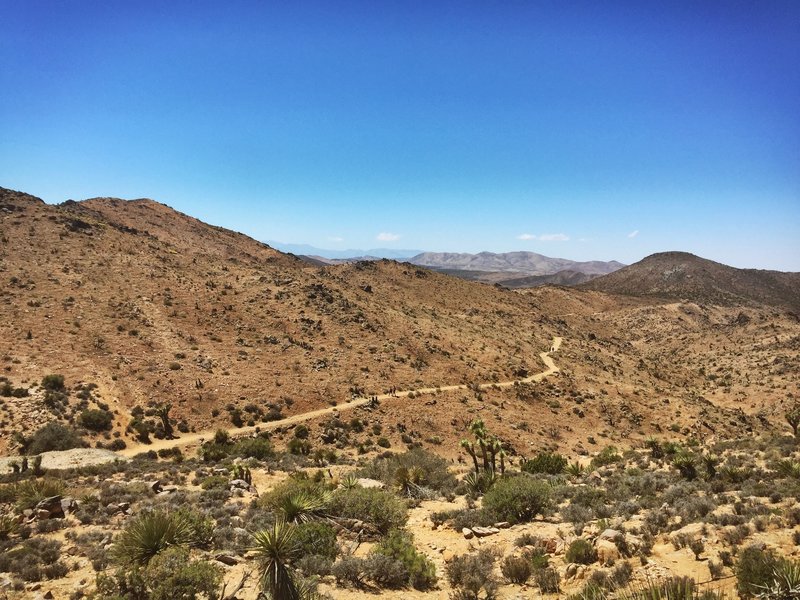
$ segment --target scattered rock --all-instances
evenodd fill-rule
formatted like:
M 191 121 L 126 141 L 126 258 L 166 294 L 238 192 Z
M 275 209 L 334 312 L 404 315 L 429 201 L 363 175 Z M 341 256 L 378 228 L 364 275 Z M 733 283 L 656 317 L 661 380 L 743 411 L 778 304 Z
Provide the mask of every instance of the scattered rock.
M 511 524 L 508 522 L 502 521 L 504 522 L 499 522 L 494 524 L 494 527 L 497 528 L 502 529 L 506 529 L 511 527 Z
M 161 482 L 158 480 L 153 481 L 147 482 L 147 486 L 152 492 L 157 493 L 161 492 L 162 490 Z
M 494 527 L 473 527 L 472 532 L 478 537 L 484 537 L 499 533 L 499 529 Z
M 216 560 L 228 566 L 233 566 L 238 564 L 239 560 L 235 557 L 229 554 L 226 554 L 217 554 L 215 557 Z
M 595 542 L 595 550 L 596 550 L 599 563 L 605 565 L 613 562 L 621 558 L 620 552 L 615 543 L 605 539 L 598 538 Z
M 464 534 L 465 539 L 472 539 L 474 535 L 473 531 L 471 529 L 464 527 L 462 530 L 463 536 Z

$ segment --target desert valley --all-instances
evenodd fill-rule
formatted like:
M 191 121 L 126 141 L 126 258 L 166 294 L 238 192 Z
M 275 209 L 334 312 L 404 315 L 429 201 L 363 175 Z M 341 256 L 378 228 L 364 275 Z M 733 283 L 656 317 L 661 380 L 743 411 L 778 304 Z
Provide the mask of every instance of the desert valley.
M 683 252 L 656 253 L 628 266 L 593 266 L 589 277 L 569 263 L 557 279 L 512 267 L 469 271 L 475 258 L 453 255 L 426 265 L 391 260 L 327 261 L 285 254 L 244 235 L 201 222 L 155 201 L 101 198 L 50 205 L 28 194 L 0 188 L 0 253 L 3 371 L 0 377 L 0 598 L 254 599 L 258 598 L 530 598 L 796 598 L 800 588 L 800 274 L 733 268 Z M 512 260 L 491 255 L 491 266 Z

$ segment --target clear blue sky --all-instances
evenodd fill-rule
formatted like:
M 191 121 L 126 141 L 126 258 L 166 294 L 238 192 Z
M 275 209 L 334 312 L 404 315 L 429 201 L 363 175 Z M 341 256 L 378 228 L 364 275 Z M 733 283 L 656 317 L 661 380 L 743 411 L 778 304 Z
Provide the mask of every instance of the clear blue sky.
M 33 193 L 52 203 L 95 196 L 151 197 L 209 222 L 242 231 L 254 237 L 334 248 L 395 247 L 445 251 L 528 250 L 575 259 L 617 259 L 629 263 L 655 251 L 679 249 L 738 266 L 800 271 L 800 1 L 574 2 L 333 2 L 75 1 L 0 0 L 0 185 Z

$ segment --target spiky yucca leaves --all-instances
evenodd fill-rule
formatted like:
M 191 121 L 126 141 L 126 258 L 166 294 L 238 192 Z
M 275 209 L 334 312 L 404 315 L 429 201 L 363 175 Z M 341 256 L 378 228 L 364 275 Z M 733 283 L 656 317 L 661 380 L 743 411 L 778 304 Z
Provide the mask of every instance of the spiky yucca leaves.
M 578 462 L 576 461 L 567 465 L 566 470 L 567 474 L 573 477 L 579 477 L 583 475 L 585 471 L 585 467 Z
M 672 461 L 673 466 L 677 469 L 686 480 L 694 480 L 697 476 L 697 460 L 695 456 L 689 452 L 685 451 L 681 451 L 673 456 Z
M 663 581 L 654 581 L 620 592 L 617 596 L 617 600 L 724 600 L 726 596 L 722 590 L 700 590 L 693 579 L 689 577 L 673 577 Z
M 773 580 L 771 584 L 764 586 L 758 586 L 762 591 L 757 593 L 758 600 L 797 600 L 800 596 L 800 561 L 791 561 L 783 558 L 775 568 L 773 574 Z
M 422 490 L 422 486 L 426 481 L 426 477 L 424 471 L 420 468 L 415 466 L 410 468 L 400 467 L 395 471 L 394 478 L 394 483 L 399 489 L 402 495 L 412 497 L 418 496 Z
M 293 523 L 303 523 L 324 516 L 325 512 L 330 504 L 331 496 L 330 492 L 326 491 L 321 491 L 317 493 L 302 490 L 295 493 L 280 498 L 275 507 L 282 512 L 286 521 Z
M 275 600 L 302 600 L 303 592 L 290 565 L 291 561 L 297 557 L 300 548 L 295 537 L 293 526 L 285 521 L 279 520 L 270 528 L 264 529 L 253 534 L 254 545 L 253 549 L 257 555 L 261 577 L 261 588 L 268 598 Z
M 42 500 L 54 496 L 63 495 L 65 489 L 65 485 L 63 481 L 58 479 L 45 478 L 43 479 L 28 479 L 18 484 L 16 488 L 17 504 L 18 509 L 22 510 L 33 507 Z
M 353 489 L 360 486 L 358 479 L 356 475 L 352 473 L 348 473 L 343 477 L 339 483 L 340 487 L 347 490 Z
M 16 516 L 9 514 L 0 515 L 0 540 L 5 540 L 15 533 L 19 530 L 19 521 Z
M 112 551 L 112 556 L 117 563 L 144 565 L 160 552 L 171 546 L 189 546 L 194 538 L 194 530 L 189 520 L 182 514 L 163 511 L 150 511 L 139 515 L 129 523 L 115 541 Z
M 497 480 L 497 476 L 493 472 L 489 471 L 487 472 L 483 472 L 477 475 L 473 472 L 468 473 L 463 480 L 467 485 L 472 493 L 477 494 L 482 494 L 489 490 Z
M 775 465 L 775 469 L 780 477 L 791 478 L 800 479 L 800 462 L 795 461 L 788 459 L 779 460 Z

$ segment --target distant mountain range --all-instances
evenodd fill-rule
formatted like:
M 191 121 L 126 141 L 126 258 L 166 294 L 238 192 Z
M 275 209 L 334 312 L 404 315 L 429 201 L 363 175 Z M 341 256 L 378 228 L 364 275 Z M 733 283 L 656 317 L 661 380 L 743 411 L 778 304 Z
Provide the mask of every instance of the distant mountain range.
M 582 262 L 566 259 L 549 257 L 532 252 L 520 251 L 516 252 L 500 253 L 482 252 L 477 254 L 459 253 L 435 253 L 429 252 L 418 254 L 408 260 L 414 264 L 439 269 L 455 269 L 469 271 L 480 271 L 519 274 L 533 276 L 551 275 L 565 270 L 569 270 L 591 275 L 607 274 L 626 266 L 616 261 L 590 261 Z

